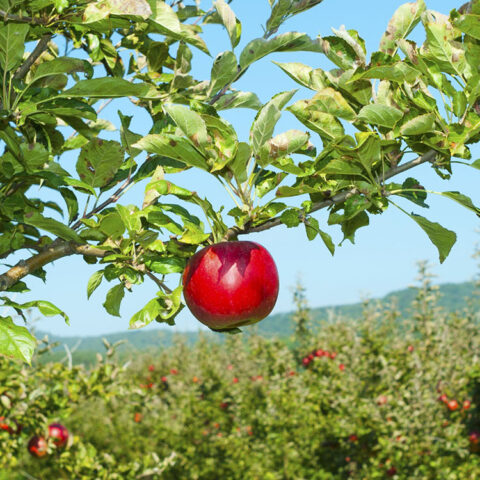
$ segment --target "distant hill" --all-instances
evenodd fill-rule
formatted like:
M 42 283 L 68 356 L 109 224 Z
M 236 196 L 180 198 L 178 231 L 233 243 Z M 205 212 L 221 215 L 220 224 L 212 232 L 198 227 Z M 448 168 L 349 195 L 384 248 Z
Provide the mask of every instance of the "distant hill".
M 105 349 L 102 339 L 107 339 L 111 344 L 123 340 L 128 341 L 118 349 L 125 354 L 134 351 L 144 351 L 150 348 L 165 348 L 173 344 L 176 340 L 192 344 L 199 338 L 199 332 L 173 332 L 169 329 L 161 330 L 148 330 L 128 331 L 92 337 L 64 337 L 48 334 L 49 340 L 60 344 L 53 353 L 44 356 L 44 360 L 57 360 L 65 356 L 64 344 L 71 350 L 74 350 L 73 359 L 76 363 L 84 362 L 89 363 L 94 360 L 96 352 L 104 353 Z M 467 300 L 472 298 L 475 287 L 473 282 L 443 284 L 439 286 L 440 297 L 438 305 L 450 312 L 462 310 L 467 305 Z M 242 329 L 248 334 L 253 332 L 266 337 L 288 337 L 293 333 L 294 325 L 291 318 L 293 312 L 289 312 L 272 315 L 258 324 Z M 361 315 L 363 306 L 362 301 L 354 304 L 330 306 L 311 309 L 312 320 L 316 323 L 322 323 L 333 317 L 340 316 L 344 318 L 357 318 Z M 395 300 L 402 317 L 408 315 L 418 290 L 411 287 L 392 292 L 379 299 L 371 299 L 387 305 Z M 212 339 L 223 341 L 223 336 L 210 332 L 202 332 L 202 334 Z M 36 337 L 41 339 L 46 333 L 37 330 Z

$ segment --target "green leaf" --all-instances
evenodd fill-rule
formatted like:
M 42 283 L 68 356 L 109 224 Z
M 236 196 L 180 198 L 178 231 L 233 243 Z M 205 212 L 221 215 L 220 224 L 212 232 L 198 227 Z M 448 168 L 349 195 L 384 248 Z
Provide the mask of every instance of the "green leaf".
M 70 223 L 76 219 L 78 215 L 78 202 L 76 197 L 72 190 L 65 188 L 59 188 L 58 191 L 62 196 L 66 204 L 68 212 L 68 222 Z
M 456 236 L 455 232 L 449 230 L 437 223 L 432 222 L 422 216 L 412 213 L 413 214 L 408 214 L 424 231 L 428 236 L 432 242 L 437 247 L 439 254 L 439 259 L 441 264 L 445 260 L 456 241 L 457 236 Z
M 168 4 L 162 1 L 152 0 L 148 0 L 152 10 L 152 16 L 149 18 L 152 23 L 152 27 L 160 33 L 178 40 L 184 41 L 193 45 L 208 54 L 210 54 L 205 43 L 195 32 L 192 26 L 182 24 L 175 12 Z
M 400 134 L 408 136 L 409 135 L 418 135 L 426 133 L 431 133 L 434 129 L 436 117 L 435 113 L 430 113 L 428 114 L 421 115 L 409 120 L 400 127 Z
M 454 20 L 454 25 L 460 30 L 470 36 L 480 41 L 480 15 L 476 14 L 466 14 L 460 16 Z
M 125 293 L 124 290 L 124 284 L 120 283 L 109 290 L 106 297 L 106 300 L 103 305 L 106 311 L 111 315 L 120 317 L 120 305 Z
M 420 51 L 423 57 L 434 62 L 437 67 L 443 72 L 462 77 L 465 75 L 469 77 L 472 73 L 469 68 L 465 58 L 465 47 L 455 39 L 457 33 L 454 28 L 448 20 L 448 18 L 440 15 L 427 15 L 423 17 L 424 23 L 427 39 Z
M 0 317 L 0 354 L 4 355 L 10 358 L 15 358 L 26 362 L 30 364 L 36 344 L 36 340 L 25 327 L 15 325 L 11 317 Z
M 122 206 L 124 205 L 117 204 L 116 209 L 121 218 L 123 223 L 129 232 L 129 233 L 133 238 L 140 231 L 142 227 L 141 222 L 141 215 L 136 206 L 132 205 Z
M 312 40 L 307 34 L 296 32 L 289 32 L 274 37 L 268 40 L 263 38 L 256 39 L 248 43 L 244 48 L 241 53 L 239 61 L 242 70 L 245 70 L 249 65 L 272 52 L 290 51 L 305 51 L 322 52 L 323 50 L 320 40 Z
M 255 191 L 258 197 L 261 198 L 278 186 L 284 179 L 288 175 L 283 172 L 278 172 L 263 170 L 260 174 L 255 182 Z
M 141 17 L 146 18 L 150 16 L 152 12 L 151 8 L 146 0 L 101 0 L 96 2 L 88 4 L 87 8 L 84 11 L 82 18 L 82 23 L 87 24 L 97 22 L 109 17 L 111 15 L 126 16 Z
M 344 135 L 344 129 L 340 121 L 333 115 L 314 110 L 308 110 L 308 102 L 301 100 L 287 108 L 302 124 L 319 134 L 324 141 L 331 141 Z
M 364 211 L 363 211 L 356 215 L 351 219 L 343 222 L 341 228 L 344 235 L 342 242 L 348 239 L 353 245 L 355 238 L 355 234 L 358 229 L 365 226 L 369 225 L 369 219 L 368 214 Z
M 249 92 L 240 91 L 236 91 L 229 94 L 224 95 L 217 100 L 214 104 L 215 109 L 218 111 L 229 109 L 238 108 L 247 108 L 257 110 L 262 107 L 262 104 L 258 97 L 255 93 Z
M 320 229 L 318 220 L 310 216 L 305 222 L 305 227 L 307 236 L 309 240 L 313 240 L 318 234 L 325 245 L 333 256 L 335 252 L 335 246 L 330 235 Z
M 301 63 L 279 63 L 274 61 L 274 63 L 280 67 L 288 76 L 301 85 L 312 90 L 319 91 L 328 87 L 328 82 L 322 69 L 314 69 Z
M 210 83 L 208 91 L 210 96 L 213 92 L 214 93 L 233 82 L 238 73 L 237 60 L 234 53 L 230 51 L 226 51 L 219 54 L 216 58 L 212 66 Z
M 408 177 L 403 183 L 401 188 L 405 190 L 395 194 L 403 197 L 420 206 L 424 208 L 429 208 L 429 205 L 424 202 L 427 198 L 427 193 L 424 189 L 415 178 Z M 396 189 L 399 187 L 394 184 L 390 187 Z
M 31 301 L 21 304 L 17 303 L 6 297 L 1 297 L 1 299 L 4 303 L 4 305 L 15 309 L 23 310 L 27 310 L 33 308 L 38 308 L 41 314 L 48 316 L 54 316 L 59 315 L 63 317 L 65 321 L 65 323 L 69 325 L 69 319 L 67 315 L 59 308 L 50 302 L 42 300 L 37 300 Z
M 380 104 L 370 104 L 363 107 L 358 114 L 358 120 L 363 121 L 370 124 L 382 126 L 389 128 L 393 128 L 395 125 L 404 115 L 402 111 L 394 107 Z
M 347 41 L 337 36 L 330 36 L 319 39 L 322 47 L 322 52 L 336 65 L 343 70 L 347 71 L 354 68 L 357 62 L 357 55 L 355 51 Z
M 164 105 L 163 107 L 166 113 L 168 113 L 178 127 L 189 140 L 197 147 L 205 148 L 208 142 L 208 136 L 205 122 L 199 114 L 182 105 Z
M 144 262 L 146 266 L 150 271 L 164 275 L 175 273 L 182 273 L 185 267 L 185 259 L 178 257 L 164 257 L 158 256 L 154 259 L 148 259 Z
M 129 129 L 130 124 L 133 117 L 124 115 L 123 115 L 119 109 L 117 112 L 121 121 L 121 129 L 120 129 L 122 145 L 128 154 L 133 158 L 139 155 L 141 151 L 137 149 L 131 147 L 134 143 L 142 138 L 142 136 L 131 131 Z
M 228 166 L 234 175 L 237 180 L 241 183 L 245 182 L 247 179 L 247 166 L 252 154 L 251 148 L 248 144 L 244 142 L 239 142 L 236 154 L 233 160 L 228 165 Z
M 442 195 L 451 199 L 473 212 L 478 216 L 480 216 L 480 209 L 474 205 L 471 199 L 467 196 L 457 191 L 447 191 L 445 192 L 441 192 L 441 196 Z
M 311 100 L 305 101 L 309 110 L 327 113 L 337 117 L 343 118 L 347 120 L 354 120 L 356 117 L 356 113 L 341 93 L 332 88 L 325 88 L 318 92 Z
M 387 29 L 382 38 L 380 44 L 380 51 L 393 56 L 396 53 L 398 41 L 407 37 L 414 28 L 421 20 L 421 15 L 425 12 L 426 8 L 424 0 L 418 0 L 413 3 L 405 3 L 397 9 L 389 23 Z
M 42 78 L 54 75 L 63 74 L 71 74 L 77 72 L 84 72 L 93 73 L 93 67 L 86 61 L 78 58 L 62 57 L 58 57 L 53 60 L 41 63 L 35 71 L 29 83 L 30 85 Z
M 210 157 L 209 163 L 211 166 L 211 172 L 214 172 L 223 169 L 235 156 L 238 146 L 237 136 L 233 127 L 225 120 L 219 117 L 204 114 L 202 117 L 207 125 L 207 130 L 210 138 L 209 147 L 207 151 Z
M 375 79 L 386 80 L 398 83 L 408 82 L 406 83 L 414 83 L 421 73 L 420 71 L 404 62 L 398 62 L 390 65 L 381 65 L 370 68 L 363 72 L 354 75 L 350 81 L 350 83 L 360 78 Z
M 84 243 L 81 237 L 73 230 L 64 224 L 54 219 L 45 217 L 41 214 L 37 212 L 32 212 L 25 214 L 23 221 L 26 224 L 31 225 L 40 229 L 48 232 L 53 234 L 58 237 L 67 240 L 74 241 L 80 243 Z
M 104 270 L 100 270 L 100 271 L 95 272 L 90 278 L 87 285 L 87 298 L 89 299 L 92 294 L 98 287 L 101 283 L 104 275 Z
M 223 0 L 215 0 L 214 5 L 221 19 L 221 20 L 227 31 L 232 45 L 232 49 L 236 47 L 240 41 L 241 33 L 241 25 L 240 21 L 236 18 L 235 14 L 229 5 Z
M 165 134 L 151 134 L 144 137 L 132 146 L 150 153 L 154 153 L 176 160 L 180 161 L 188 166 L 200 168 L 204 170 L 208 170 L 208 166 L 205 159 L 199 151 L 186 139 L 176 135 L 163 133 Z
M 21 64 L 25 47 L 25 40 L 30 28 L 28 24 L 24 23 L 12 23 L 10 22 L 0 27 L 0 66 L 2 70 L 7 71 L 13 70 Z
M 258 153 L 265 142 L 271 138 L 276 124 L 280 118 L 281 114 L 281 111 L 290 100 L 296 92 L 296 89 L 288 92 L 283 92 L 276 95 L 260 109 L 252 125 L 250 132 L 250 140 L 254 153 Z
M 160 304 L 156 298 L 151 300 L 139 311 L 132 316 L 130 320 L 129 329 L 136 329 L 144 327 L 149 324 L 157 318 L 160 314 Z
M 108 184 L 113 178 L 124 161 L 125 152 L 121 144 L 112 140 L 105 140 L 94 138 L 86 145 L 81 150 L 76 166 L 77 172 L 81 180 L 93 187 L 102 187 Z
M 115 98 L 131 96 L 141 98 L 156 98 L 156 89 L 150 85 L 145 83 L 133 83 L 118 77 L 104 77 L 78 81 L 73 87 L 61 93 L 60 96 L 65 97 L 96 98 Z
M 299 216 L 300 212 L 300 210 L 296 208 L 292 208 L 287 210 L 286 210 L 281 214 L 280 218 L 281 222 L 287 226 L 287 228 L 291 228 L 296 227 L 299 225 L 301 221 Z
M 286 156 L 296 152 L 304 146 L 309 141 L 309 134 L 298 130 L 289 130 L 289 131 L 282 133 L 267 141 L 261 148 L 257 156 L 257 163 L 262 167 L 264 167 L 272 161 Z

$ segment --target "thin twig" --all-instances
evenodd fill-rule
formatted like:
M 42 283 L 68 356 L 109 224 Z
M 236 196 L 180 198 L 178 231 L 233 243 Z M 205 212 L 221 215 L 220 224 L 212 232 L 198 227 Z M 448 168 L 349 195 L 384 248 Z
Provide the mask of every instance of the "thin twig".
M 0 10 L 0 16 L 3 21 L 7 21 L 10 20 L 16 22 L 27 23 L 37 25 L 47 25 L 48 23 L 47 21 L 43 19 L 26 16 L 21 16 L 14 14 L 10 14 L 4 10 Z
M 101 204 L 82 216 L 77 222 L 71 227 L 74 231 L 82 225 L 82 220 L 86 219 L 91 217 L 105 208 L 112 203 L 115 203 L 120 197 L 123 191 L 131 185 L 133 178 L 129 176 L 121 186 L 106 200 Z
M 149 278 L 157 284 L 157 286 L 168 294 L 172 294 L 172 290 L 163 283 L 165 282 L 163 282 L 150 272 L 151 271 L 146 270 L 145 273 Z
M 409 162 L 391 169 L 385 173 L 384 180 L 388 180 L 390 178 L 417 166 L 427 162 L 434 162 L 437 152 L 431 149 L 429 152 Z M 281 220 L 277 217 L 255 226 L 242 229 L 235 227 L 229 229 L 224 237 L 228 240 L 237 236 L 264 231 L 282 224 Z M 309 212 L 310 213 L 320 210 L 332 205 L 342 203 L 357 192 L 356 187 L 347 191 L 341 192 L 329 199 L 313 204 Z M 306 213 L 303 210 L 299 215 L 300 219 L 304 217 Z

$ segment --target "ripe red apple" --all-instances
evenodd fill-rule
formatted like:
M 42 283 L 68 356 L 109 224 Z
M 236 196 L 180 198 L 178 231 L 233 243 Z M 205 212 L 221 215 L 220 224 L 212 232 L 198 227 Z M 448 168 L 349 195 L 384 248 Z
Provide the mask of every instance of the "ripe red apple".
M 29 441 L 27 446 L 29 453 L 33 456 L 38 458 L 42 457 L 46 455 L 48 450 L 48 446 L 47 442 L 45 438 L 41 436 L 36 435 L 31 437 Z
M 438 397 L 438 401 L 445 403 L 449 402 L 448 401 L 448 398 L 446 394 L 443 394 Z
M 474 444 L 478 444 L 480 440 L 480 433 L 476 431 L 474 431 L 470 433 L 469 438 L 470 443 Z
M 451 412 L 452 411 L 457 410 L 459 406 L 457 400 L 453 399 L 453 400 L 448 401 L 447 406 Z
M 471 406 L 471 402 L 469 400 L 465 400 L 463 403 L 463 408 L 464 410 L 468 410 Z
M 212 329 L 221 331 L 255 323 L 263 319 L 272 311 L 278 295 L 279 287 L 279 280 L 276 266 L 269 252 L 259 244 L 249 241 L 234 241 L 220 243 L 208 246 L 196 253 L 189 261 L 183 273 L 184 298 L 189 309 L 198 320 Z
M 61 448 L 66 446 L 69 437 L 69 433 L 66 427 L 59 423 L 53 423 L 48 426 L 48 435 L 53 441 L 56 447 Z

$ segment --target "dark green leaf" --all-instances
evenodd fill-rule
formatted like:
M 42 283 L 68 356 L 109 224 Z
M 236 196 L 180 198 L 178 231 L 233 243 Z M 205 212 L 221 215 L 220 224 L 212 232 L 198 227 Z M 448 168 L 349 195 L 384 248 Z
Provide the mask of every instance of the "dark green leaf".
M 77 172 L 81 180 L 95 188 L 105 186 L 111 181 L 123 162 L 124 158 L 124 150 L 121 144 L 112 140 L 108 141 L 95 138 L 82 148 L 76 166 Z
M 432 242 L 437 247 L 439 254 L 439 259 L 441 264 L 445 260 L 456 241 L 456 236 L 455 232 L 449 230 L 437 223 L 432 222 L 421 216 L 413 213 L 408 215 L 424 230 Z
M 69 240 L 81 243 L 83 243 L 82 238 L 73 230 L 67 226 L 60 222 L 51 218 L 44 217 L 43 215 L 37 212 L 33 212 L 26 214 L 23 221 L 25 223 L 46 231 L 55 235 L 65 240 Z
M 9 22 L 0 27 L 0 66 L 2 70 L 9 71 L 19 66 L 22 61 L 23 55 L 25 48 L 25 40 L 30 28 L 28 24 L 22 23 L 13 23 Z

